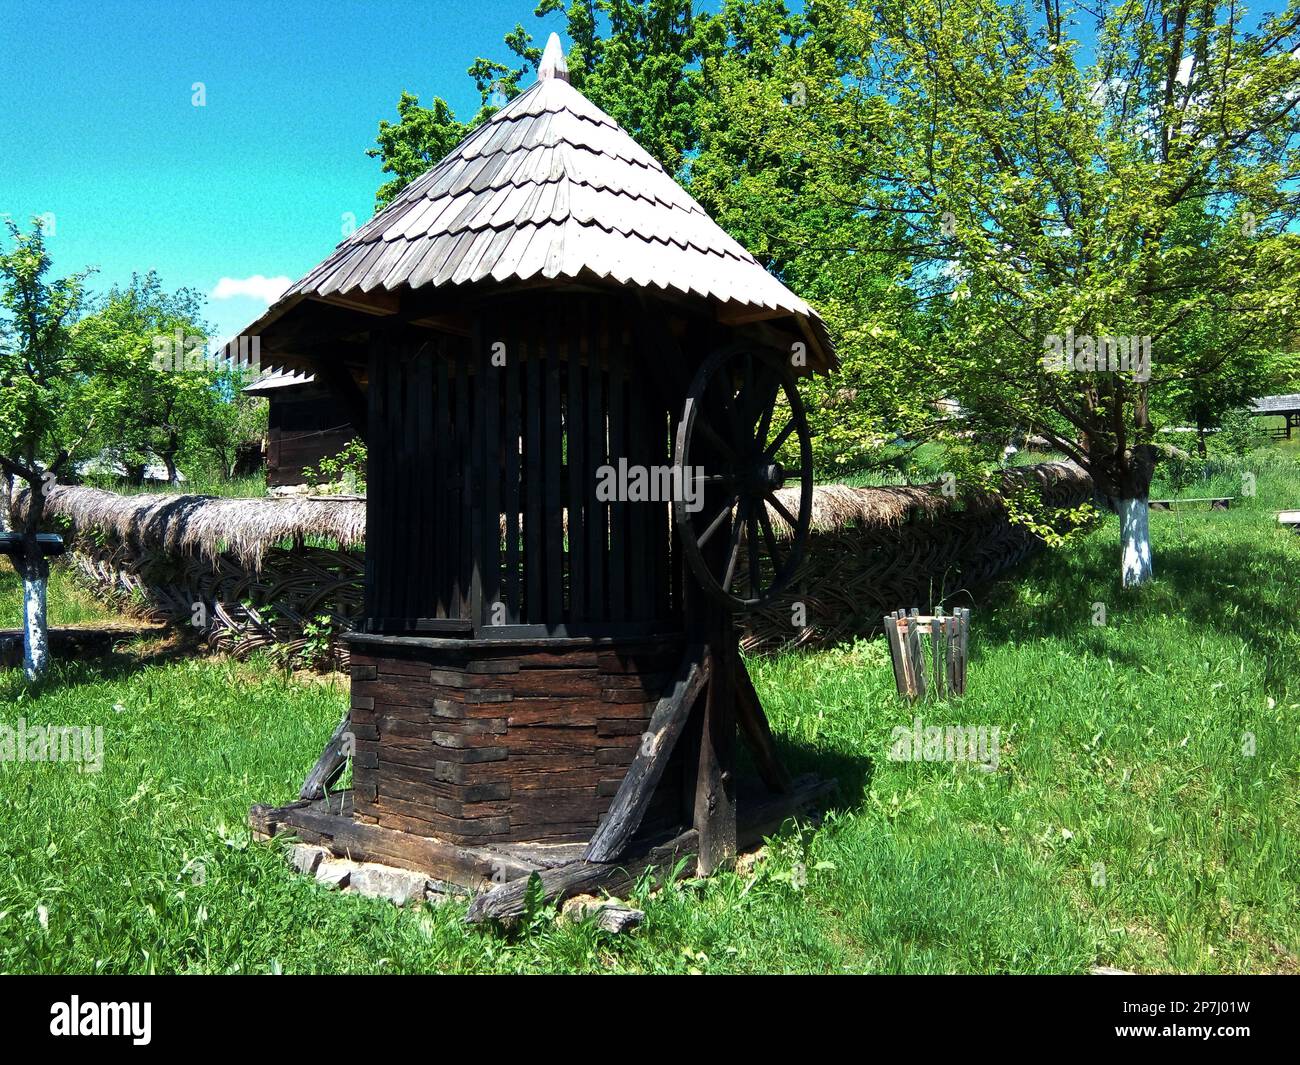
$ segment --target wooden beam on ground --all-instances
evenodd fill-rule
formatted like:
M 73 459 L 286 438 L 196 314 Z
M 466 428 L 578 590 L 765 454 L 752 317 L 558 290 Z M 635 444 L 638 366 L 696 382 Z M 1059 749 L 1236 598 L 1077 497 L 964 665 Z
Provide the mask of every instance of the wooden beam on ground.
M 558 901 L 580 894 L 622 895 L 638 882 L 647 870 L 654 870 L 653 879 L 656 885 L 664 882 L 682 860 L 698 854 L 699 836 L 693 829 L 664 842 L 645 844 L 631 857 L 620 863 L 597 863 L 579 860 L 537 872 L 547 901 Z M 834 783 L 807 776 L 794 781 L 790 794 L 771 797 L 744 807 L 737 831 L 737 843 L 744 848 L 756 846 L 779 829 L 784 822 L 803 808 L 828 796 L 834 789 Z M 526 875 L 478 896 L 471 903 L 465 921 L 472 924 L 494 919 L 507 921 L 523 916 L 530 875 Z
M 612 862 L 621 855 L 639 826 L 678 739 L 702 690 L 709 679 L 710 665 L 703 645 L 690 645 L 686 650 L 671 688 L 659 701 L 647 727 L 637 754 L 622 781 L 606 816 L 592 837 L 584 856 L 585 862 Z
M 618 895 L 633 887 L 649 867 L 660 871 L 655 883 L 662 882 L 681 859 L 690 857 L 699 847 L 695 831 L 691 830 L 620 864 L 592 862 L 581 860 L 538 872 L 546 900 L 559 900 L 581 894 L 605 893 Z M 530 876 L 524 876 L 478 896 L 472 901 L 465 919 L 470 925 L 493 919 L 507 920 L 521 916 L 525 911 L 525 898 Z
M 300 800 L 311 800 L 323 798 L 328 790 L 340 777 L 352 752 L 352 744 L 349 739 L 350 729 L 350 712 L 345 712 L 320 757 L 305 779 L 299 794 Z
M 756 767 L 763 781 L 770 790 L 779 794 L 788 794 L 792 787 L 791 777 L 778 756 L 769 723 L 743 660 L 736 655 L 734 673 L 736 710 L 742 736 L 754 759 Z
M 506 883 L 529 875 L 539 864 L 498 851 L 455 845 L 432 838 L 355 821 L 351 812 L 351 792 L 337 792 L 318 802 L 299 801 L 282 807 L 252 806 L 248 822 L 255 833 L 263 837 L 292 836 L 305 842 L 324 846 L 338 856 L 361 862 L 374 862 L 418 871 L 434 878 L 477 889 L 492 883 Z

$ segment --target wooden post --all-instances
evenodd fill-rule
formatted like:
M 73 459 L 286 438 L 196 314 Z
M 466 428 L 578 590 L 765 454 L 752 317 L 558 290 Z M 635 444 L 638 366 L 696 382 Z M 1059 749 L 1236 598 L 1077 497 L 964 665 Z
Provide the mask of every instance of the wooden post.
M 737 848 L 734 760 L 734 744 L 736 729 L 733 659 L 736 653 L 734 628 L 729 616 L 719 625 L 709 650 L 711 666 L 701 731 L 695 795 L 694 824 L 699 838 L 698 873 L 704 877 L 733 863 Z

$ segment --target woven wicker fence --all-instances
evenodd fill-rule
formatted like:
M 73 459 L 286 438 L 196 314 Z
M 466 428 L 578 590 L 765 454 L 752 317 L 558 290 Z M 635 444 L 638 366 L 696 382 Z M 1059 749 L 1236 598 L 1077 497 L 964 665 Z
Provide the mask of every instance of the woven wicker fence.
M 46 505 L 71 533 L 71 562 L 96 590 L 151 618 L 200 628 L 211 648 L 240 657 L 268 647 L 290 659 L 308 659 L 319 665 L 346 666 L 346 646 L 338 637 L 359 623 L 363 598 L 364 548 L 311 546 L 310 508 L 288 542 L 212 535 L 186 544 L 170 528 L 133 521 L 127 506 L 92 489 L 61 488 Z M 792 588 L 780 603 L 743 617 L 745 649 L 766 652 L 789 646 L 823 646 L 878 632 L 883 614 L 898 608 L 970 601 L 971 595 L 1039 550 L 1042 542 L 1027 529 L 1009 521 L 999 496 L 988 494 L 956 501 L 944 497 L 937 486 L 851 489 L 833 486 L 818 493 L 808 553 Z M 1017 470 L 1014 479 L 1033 483 L 1046 508 L 1068 511 L 1092 497 L 1091 480 L 1074 466 L 1054 463 Z M 282 516 L 277 501 L 247 500 L 230 513 Z M 279 535 L 284 525 L 264 520 L 267 537 Z M 336 523 L 346 517 L 336 504 L 327 504 Z

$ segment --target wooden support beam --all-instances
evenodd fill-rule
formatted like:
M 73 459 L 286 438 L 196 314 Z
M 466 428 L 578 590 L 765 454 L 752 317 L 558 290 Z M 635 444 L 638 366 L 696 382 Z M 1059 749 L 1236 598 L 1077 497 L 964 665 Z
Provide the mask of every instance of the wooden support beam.
M 587 862 L 611 862 L 621 855 L 639 826 L 669 759 L 701 691 L 709 680 L 710 666 L 702 645 L 689 645 L 683 658 L 671 688 L 659 701 L 647 727 L 637 754 L 623 779 L 606 816 L 591 839 L 584 856 Z
M 736 714 L 732 659 L 737 650 L 728 636 L 719 636 L 709 646 L 711 680 L 707 690 L 701 734 L 694 809 L 694 824 L 699 837 L 698 873 L 706 876 L 733 863 L 737 850 L 734 768 L 733 764 Z
M 792 788 L 792 779 L 778 756 L 769 723 L 743 660 L 737 654 L 734 669 L 737 717 L 742 736 L 754 759 L 757 770 L 770 791 L 780 794 L 788 794 Z
M 328 790 L 340 777 L 352 752 L 352 744 L 350 740 L 350 712 L 345 712 L 320 757 L 305 779 L 299 794 L 300 800 L 311 800 L 323 798 Z

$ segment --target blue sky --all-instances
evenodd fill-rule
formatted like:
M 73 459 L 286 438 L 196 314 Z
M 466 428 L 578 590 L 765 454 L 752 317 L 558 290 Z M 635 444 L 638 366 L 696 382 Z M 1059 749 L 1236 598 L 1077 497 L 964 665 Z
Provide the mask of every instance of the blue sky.
M 156 268 L 167 287 L 191 286 L 211 296 L 223 279 L 287 276 L 295 280 L 328 254 L 342 237 L 343 215 L 352 211 L 359 224 L 369 217 L 382 176 L 378 161 L 366 158 L 381 118 L 394 119 L 396 99 L 404 88 L 426 102 L 442 94 L 464 118 L 478 107 L 477 93 L 465 70 L 478 55 L 506 59 L 502 37 L 519 21 L 539 36 L 559 27 L 560 18 L 535 19 L 535 0 L 390 0 L 386 2 L 207 0 L 113 2 L 4 0 L 0 21 L 0 210 L 26 226 L 31 215 L 54 213 L 54 234 L 47 239 L 56 277 L 95 265 L 94 289 L 128 280 L 132 272 Z M 266 302 L 240 295 L 208 301 L 206 316 L 220 337 L 235 333 L 261 314 Z M 206 86 L 206 107 L 191 105 L 193 83 Z

